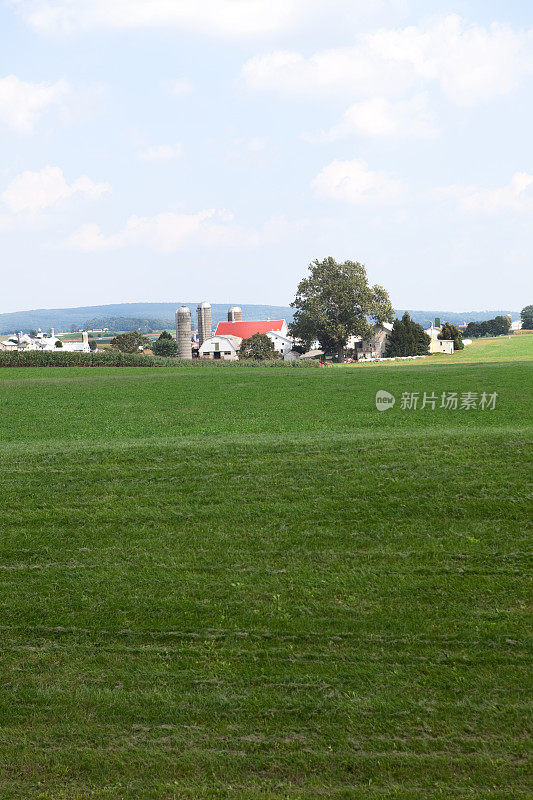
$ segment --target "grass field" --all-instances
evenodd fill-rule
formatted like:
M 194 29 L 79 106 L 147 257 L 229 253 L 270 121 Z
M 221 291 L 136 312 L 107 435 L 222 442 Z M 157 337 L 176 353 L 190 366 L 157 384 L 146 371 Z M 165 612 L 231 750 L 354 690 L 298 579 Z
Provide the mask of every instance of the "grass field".
M 419 800 L 530 798 L 529 766 L 527 610 L 530 582 L 527 487 L 531 433 L 531 364 L 533 337 L 480 341 L 456 355 L 402 363 L 316 369 L 160 368 L 5 368 L 0 373 L 2 508 L 0 548 L 2 656 L 0 706 L 0 797 L 4 800 L 154 800 L 355 798 Z M 498 392 L 495 410 L 440 409 L 441 392 Z M 436 409 L 401 410 L 402 392 L 436 393 Z M 393 410 L 377 412 L 374 395 L 383 388 L 397 397 Z

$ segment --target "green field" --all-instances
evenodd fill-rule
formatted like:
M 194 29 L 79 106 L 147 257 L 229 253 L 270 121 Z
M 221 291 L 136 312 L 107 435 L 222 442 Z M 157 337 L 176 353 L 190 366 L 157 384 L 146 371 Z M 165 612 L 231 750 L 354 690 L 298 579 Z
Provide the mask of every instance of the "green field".
M 0 707 L 0 797 L 4 800 L 215 800 L 304 800 L 308 798 L 487 799 L 531 797 L 529 751 L 527 603 L 531 590 L 527 493 L 531 432 L 532 337 L 478 341 L 460 353 L 408 362 L 311 369 L 225 368 L 7 368 L 0 371 L 2 508 L 0 547 L 2 653 Z M 495 410 L 439 408 L 441 393 L 498 393 Z M 435 393 L 437 408 L 401 409 L 402 392 Z M 378 413 L 374 396 L 382 388 L 396 396 L 394 409 Z

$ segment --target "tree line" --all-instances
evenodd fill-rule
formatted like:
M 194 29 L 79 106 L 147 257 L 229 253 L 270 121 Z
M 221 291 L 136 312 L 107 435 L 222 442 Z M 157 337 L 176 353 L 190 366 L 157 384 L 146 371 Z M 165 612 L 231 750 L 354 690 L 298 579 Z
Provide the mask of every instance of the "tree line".
M 509 317 L 505 316 L 496 316 L 495 318 L 479 322 L 469 322 L 465 330 L 464 334 L 466 338 L 478 338 L 486 336 L 498 336 L 508 334 L 511 327 L 511 321 Z
M 99 317 L 88 320 L 82 326 L 84 330 L 91 330 L 103 328 L 107 328 L 112 332 L 117 332 L 122 331 L 129 332 L 138 331 L 143 334 L 150 333 L 168 327 L 173 328 L 173 322 L 168 320 L 144 318 L 124 317 Z

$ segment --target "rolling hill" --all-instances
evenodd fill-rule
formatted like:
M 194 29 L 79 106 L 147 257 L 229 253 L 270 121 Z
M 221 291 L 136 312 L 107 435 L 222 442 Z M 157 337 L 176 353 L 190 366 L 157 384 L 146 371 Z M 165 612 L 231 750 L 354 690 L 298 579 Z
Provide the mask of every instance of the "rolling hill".
M 182 301 L 155 303 L 147 302 L 125 303 L 58 309 L 38 309 L 0 314 L 0 333 L 10 333 L 20 330 L 26 331 L 34 328 L 64 330 L 69 330 L 72 325 L 80 326 L 92 318 L 119 317 L 135 317 L 161 320 L 161 327 L 172 327 L 175 313 Z M 506 310 L 492 311 L 474 311 L 464 312 L 408 310 L 414 320 L 426 326 L 436 317 L 456 324 L 493 318 L 496 314 L 511 314 L 514 320 L 519 318 L 519 313 Z M 241 304 L 244 319 L 274 319 L 285 318 L 289 322 L 294 314 L 289 306 L 281 306 L 250 304 Z M 227 318 L 227 310 L 230 303 L 212 303 L 213 325 Z M 197 302 L 188 303 L 194 318 Z M 403 315 L 403 310 L 398 309 L 397 316 Z

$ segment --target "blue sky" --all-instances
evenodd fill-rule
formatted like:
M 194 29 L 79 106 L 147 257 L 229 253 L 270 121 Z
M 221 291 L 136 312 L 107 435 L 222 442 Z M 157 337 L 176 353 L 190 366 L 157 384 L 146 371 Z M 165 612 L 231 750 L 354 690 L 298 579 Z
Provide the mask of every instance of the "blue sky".
M 329 256 L 365 262 L 371 280 L 387 287 L 395 307 L 459 310 L 519 308 L 532 300 L 533 149 L 532 145 L 533 3 L 517 0 L 197 0 L 5 0 L 0 6 L 0 226 L 2 289 L 0 311 L 144 300 L 173 300 L 283 304 L 289 302 L 311 259 Z

